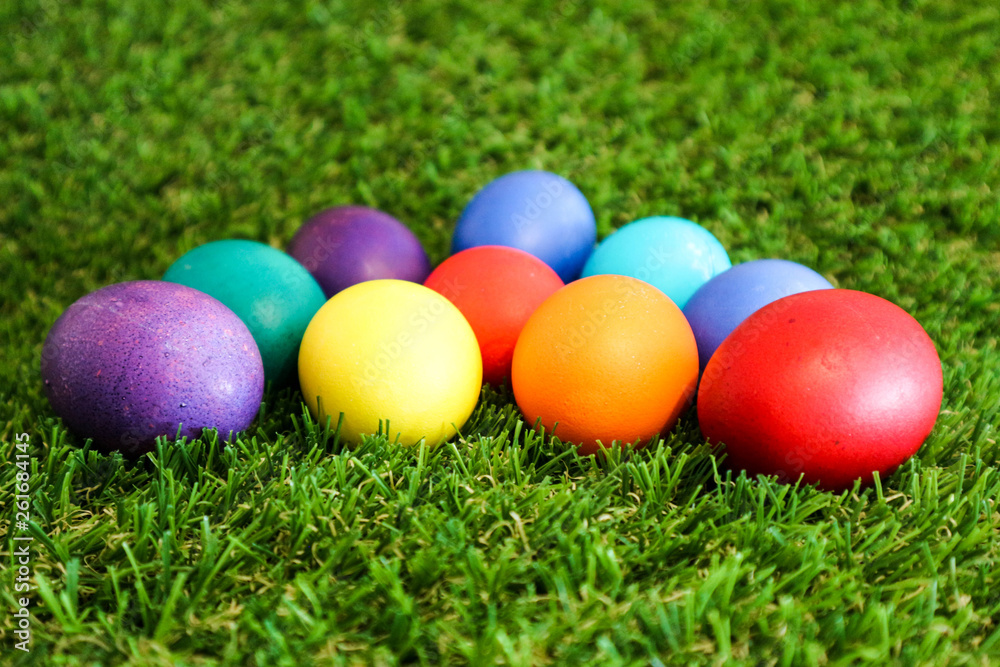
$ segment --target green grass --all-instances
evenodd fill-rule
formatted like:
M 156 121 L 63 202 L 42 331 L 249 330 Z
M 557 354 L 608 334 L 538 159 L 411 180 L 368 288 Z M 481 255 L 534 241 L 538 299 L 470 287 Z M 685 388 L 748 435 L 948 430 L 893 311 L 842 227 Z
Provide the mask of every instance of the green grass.
M 972 2 L 616 2 L 412 0 L 391 3 L 11 0 L 0 5 L 0 522 L 1 663 L 54 665 L 573 664 L 985 665 L 1000 660 L 999 368 L 1000 214 L 1000 8 Z M 283 247 L 305 217 L 328 204 L 355 202 L 385 208 L 412 226 L 436 261 L 445 258 L 454 222 L 470 195 L 498 174 L 521 168 L 546 168 L 571 178 L 591 200 L 602 234 L 645 214 L 680 214 L 708 226 L 739 261 L 780 256 L 812 265 L 837 285 L 872 292 L 898 303 L 919 319 L 939 347 L 945 370 L 945 401 L 936 429 L 916 457 L 876 487 L 837 495 L 733 474 L 706 446 L 691 414 L 666 439 L 639 453 L 615 451 L 605 460 L 579 458 L 522 424 L 508 394 L 487 393 L 461 439 L 433 450 L 394 448 L 379 436 L 350 451 L 306 414 L 296 392 L 270 393 L 251 432 L 224 449 L 213 439 L 167 445 L 135 464 L 95 453 L 61 426 L 42 395 L 38 359 L 48 326 L 77 297 L 114 281 L 157 278 L 178 255 L 204 241 L 241 236 Z M 28 656 L 12 650 L 14 437 L 31 434 L 34 640 Z

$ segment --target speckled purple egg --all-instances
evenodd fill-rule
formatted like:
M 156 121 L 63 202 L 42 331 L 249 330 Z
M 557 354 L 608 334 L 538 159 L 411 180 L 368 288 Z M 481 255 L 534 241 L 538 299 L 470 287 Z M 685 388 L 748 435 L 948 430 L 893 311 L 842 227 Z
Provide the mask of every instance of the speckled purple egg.
M 286 251 L 304 266 L 321 286 L 327 298 L 357 283 L 378 279 L 397 279 L 421 283 L 428 277 L 431 269 L 428 257 L 418 239 L 406 226 L 390 215 L 379 210 L 361 206 L 339 206 L 324 210 L 306 221 L 294 235 Z
M 96 448 L 106 453 L 116 450 L 133 457 L 152 451 L 157 436 L 199 438 L 203 428 L 216 428 L 222 438 L 246 429 L 255 417 L 263 395 L 264 379 L 261 355 L 247 327 L 229 308 L 203 292 L 178 284 L 155 281 L 135 281 L 109 285 L 76 301 L 59 317 L 48 334 L 42 351 L 41 370 L 45 391 L 56 414 L 80 437 L 93 439 Z

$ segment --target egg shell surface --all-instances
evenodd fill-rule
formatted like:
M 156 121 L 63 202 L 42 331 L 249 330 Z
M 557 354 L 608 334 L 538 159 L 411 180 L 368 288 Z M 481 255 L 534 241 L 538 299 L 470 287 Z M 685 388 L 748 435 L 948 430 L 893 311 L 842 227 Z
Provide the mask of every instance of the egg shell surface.
M 528 320 L 515 347 L 512 370 L 512 383 L 516 401 L 530 424 L 540 419 L 541 425 L 567 443 L 575 443 L 583 455 L 599 452 L 599 443 L 609 448 L 614 440 L 644 446 L 653 435 L 670 431 L 693 396 L 699 369 L 695 338 L 680 309 L 661 291 L 640 280 L 626 276 L 602 275 L 576 280 L 549 297 Z
M 554 173 L 537 170 L 526 170 L 506 174 L 495 179 L 482 188 L 465 207 L 456 225 L 452 246 L 453 255 L 475 246 L 496 245 L 515 247 L 536 256 L 547 264 L 566 282 L 576 279 L 594 247 L 597 235 L 595 217 L 587 199 L 573 183 Z
M 458 253 L 447 259 L 432 272 L 425 285 L 446 297 L 459 309 L 469 322 L 476 335 L 483 361 L 483 379 L 495 387 L 505 384 L 509 380 L 514 348 L 520 333 L 528 319 L 541 303 L 564 285 L 558 275 L 544 262 L 524 251 L 504 246 L 478 246 Z
M 662 291 L 683 309 L 693 294 L 711 278 L 730 268 L 731 263 L 724 247 L 707 229 L 689 220 L 675 217 L 655 216 L 634 221 L 622 227 L 603 240 L 587 261 L 582 276 L 606 274 L 626 275 L 648 282 Z
M 180 436 L 198 438 L 204 428 L 216 428 L 222 437 L 248 429 L 259 408 L 265 383 L 261 357 L 250 331 L 233 312 L 217 300 L 195 289 L 169 282 L 135 281 L 111 285 L 86 295 L 67 308 L 51 328 L 43 346 L 41 370 L 45 393 L 56 414 L 81 438 L 93 438 L 96 448 L 104 452 L 118 450 L 132 458 L 153 450 L 156 436 Z
M 209 294 L 231 309 L 247 326 L 256 341 L 264 363 L 265 378 L 280 386 L 296 380 L 298 348 L 309 321 L 326 300 L 323 291 L 305 268 L 288 254 L 265 244 L 247 240 L 220 240 L 199 246 L 181 256 L 165 273 L 163 280 L 185 285 Z
M 332 428 L 336 428 L 340 414 L 344 415 L 340 433 L 345 442 L 357 443 L 365 435 L 381 432 L 404 445 L 414 445 L 424 438 L 432 446 L 452 437 L 470 416 L 478 400 L 482 383 L 482 362 L 474 332 L 460 311 L 440 294 L 420 284 L 398 280 L 375 280 L 355 285 L 335 295 L 319 311 L 308 326 L 300 348 L 299 374 L 303 396 L 312 414 L 324 424 L 329 416 Z
M 832 289 L 833 285 L 817 272 L 801 264 L 783 259 L 760 259 L 740 264 L 720 273 L 701 286 L 688 302 L 683 309 L 698 342 L 700 364 L 703 369 L 721 343 L 746 317 L 767 304 L 792 294 L 819 289 Z
M 328 298 L 350 286 L 366 281 L 380 279 L 397 279 L 422 283 L 431 271 L 430 261 L 419 240 L 403 223 L 383 211 L 362 206 L 338 206 L 322 211 L 305 222 L 294 235 L 287 249 L 288 253 L 303 265 L 314 277 Z
M 884 478 L 916 452 L 932 430 L 943 398 L 943 376 L 941 363 L 933 342 L 917 321 L 900 307 L 878 296 L 852 290 L 834 289 L 805 292 L 785 297 L 758 310 L 737 327 L 720 346 L 705 369 L 698 394 L 698 416 L 703 434 L 714 443 L 724 443 L 728 463 L 736 470 L 744 469 L 751 474 L 777 475 L 780 480 L 794 482 L 802 475 L 805 482 L 833 491 L 851 487 L 858 479 L 870 484 L 875 470 Z

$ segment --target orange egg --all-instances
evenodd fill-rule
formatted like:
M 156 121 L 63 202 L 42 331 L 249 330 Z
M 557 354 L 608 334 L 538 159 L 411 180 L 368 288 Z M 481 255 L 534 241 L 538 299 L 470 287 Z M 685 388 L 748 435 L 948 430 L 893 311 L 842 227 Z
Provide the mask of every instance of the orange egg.
M 599 452 L 599 443 L 609 447 L 614 439 L 629 444 L 670 430 L 695 393 L 699 369 L 696 338 L 681 311 L 663 292 L 636 278 L 614 275 L 597 275 L 573 282 L 553 294 L 531 316 L 518 339 L 513 358 L 512 383 L 516 401 L 530 424 L 540 419 L 541 425 L 565 442 L 578 444 L 581 455 Z

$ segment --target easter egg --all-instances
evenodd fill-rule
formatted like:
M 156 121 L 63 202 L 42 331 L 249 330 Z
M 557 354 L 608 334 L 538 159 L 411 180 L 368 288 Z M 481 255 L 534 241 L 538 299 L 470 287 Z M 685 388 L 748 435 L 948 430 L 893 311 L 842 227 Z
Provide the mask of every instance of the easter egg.
M 724 443 L 727 460 L 734 469 L 794 482 L 800 477 L 827 490 L 850 488 L 857 479 L 870 484 L 875 471 L 887 476 L 917 451 L 931 431 L 940 409 L 943 392 L 942 367 L 934 344 L 918 322 L 901 308 L 877 296 L 852 290 L 830 289 L 799 293 L 777 300 L 746 318 L 718 348 L 704 371 L 698 397 L 698 415 L 703 434 L 714 443 Z
M 416 236 L 395 218 L 379 210 L 361 206 L 339 206 L 324 210 L 307 221 L 294 235 L 287 249 L 288 253 L 303 265 L 318 282 L 327 298 L 355 284 L 375 279 L 397 279 L 422 283 L 430 273 L 431 267 L 427 255 Z
M 545 171 L 528 170 L 510 173 L 495 179 L 480 190 L 466 206 L 457 223 L 451 248 L 454 254 L 472 247 L 487 245 L 511 246 L 525 251 L 546 262 L 565 283 L 577 278 L 596 241 L 596 222 L 588 201 L 576 186 L 561 176 Z
M 538 306 L 553 293 L 563 286 L 563 282 L 551 268 L 539 259 L 521 250 L 503 246 L 480 246 L 465 250 L 447 259 L 432 272 L 424 284 L 449 299 L 465 316 L 476 335 L 483 361 L 483 380 L 496 387 L 506 382 L 510 375 L 514 347 L 525 323 Z
M 698 289 L 683 309 L 698 342 L 699 357 L 703 369 L 720 343 L 747 317 L 762 307 L 776 300 L 796 293 L 833 287 L 825 278 L 815 271 L 798 263 L 780 259 L 761 259 L 740 264 L 718 274 Z
M 43 347 L 41 365 L 44 390 L 55 413 L 81 438 L 92 438 L 97 449 L 105 453 L 120 449 L 125 456 L 137 456 L 152 450 L 157 436 L 197 438 L 204 428 L 214 428 L 223 436 L 248 429 L 259 408 L 264 388 L 263 364 L 254 339 L 242 321 L 217 299 L 187 286 L 157 281 L 135 281 L 110 285 L 83 297 L 67 308 L 50 329 Z
M 694 393 L 699 368 L 695 338 L 680 309 L 659 290 L 635 278 L 615 275 L 603 275 L 580 279 L 555 292 L 529 318 L 516 345 L 512 368 L 512 383 L 516 401 L 529 424 L 540 420 L 541 425 L 567 443 L 576 443 L 583 455 L 599 452 L 599 443 L 609 447 L 616 440 L 626 443 L 645 441 L 672 428 Z
M 279 385 L 294 381 L 297 367 L 298 347 L 306 327 L 314 314 L 325 302 L 323 291 L 305 268 L 288 254 L 264 244 L 247 240 L 223 240 L 204 244 L 184 254 L 165 273 L 163 280 L 189 286 L 213 296 L 227 306 L 245 323 L 256 342 L 263 359 L 265 378 Z
M 355 285 L 335 295 L 317 312 L 304 334 L 299 356 L 299 374 L 303 396 L 312 414 L 323 423 L 329 417 L 334 428 L 342 412 L 341 437 L 348 442 L 358 442 L 364 434 L 383 433 L 407 446 L 425 439 L 431 446 L 452 437 L 470 416 L 478 400 L 482 382 L 482 364 L 476 337 L 462 313 L 443 296 L 420 284 L 397 280 L 376 280 Z
M 683 309 L 693 294 L 710 279 L 729 268 L 731 264 L 725 249 L 709 231 L 694 222 L 680 218 L 658 216 L 637 220 L 622 227 L 603 240 L 588 259 L 583 271 L 584 276 L 611 274 L 631 276 L 647 282 L 661 290 Z

